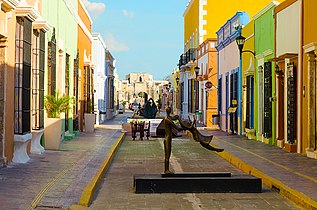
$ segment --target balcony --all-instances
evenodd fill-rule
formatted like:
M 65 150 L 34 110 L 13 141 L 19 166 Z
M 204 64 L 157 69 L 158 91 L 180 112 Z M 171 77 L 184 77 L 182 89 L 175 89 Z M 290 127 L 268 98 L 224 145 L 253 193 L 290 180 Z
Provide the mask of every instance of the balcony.
M 196 59 L 196 55 L 195 50 L 197 49 L 193 48 L 190 48 L 189 50 L 181 55 L 179 61 L 179 68 L 181 68 L 181 66 L 186 65 L 192 61 L 193 63 Z

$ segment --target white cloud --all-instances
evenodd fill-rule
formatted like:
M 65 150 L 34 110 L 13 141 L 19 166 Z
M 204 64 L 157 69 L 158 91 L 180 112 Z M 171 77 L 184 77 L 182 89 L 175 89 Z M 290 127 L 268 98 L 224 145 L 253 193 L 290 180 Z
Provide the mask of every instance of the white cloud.
M 122 43 L 120 43 L 112 33 L 108 33 L 105 39 L 104 38 L 107 47 L 110 51 L 117 52 L 124 52 L 129 50 L 128 46 L 126 44 Z
M 92 2 L 89 0 L 82 0 L 86 8 L 91 15 L 95 17 L 100 15 L 105 11 L 106 7 L 107 6 L 103 3 Z
M 134 12 L 133 11 L 129 11 L 125 9 L 123 10 L 122 11 L 123 15 L 127 17 L 132 18 L 134 17 Z

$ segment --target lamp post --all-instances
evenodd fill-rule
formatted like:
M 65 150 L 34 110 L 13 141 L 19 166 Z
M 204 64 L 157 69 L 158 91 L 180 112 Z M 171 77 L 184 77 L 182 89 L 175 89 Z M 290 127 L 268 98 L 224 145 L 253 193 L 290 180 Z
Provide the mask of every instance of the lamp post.
M 198 78 L 200 69 L 197 65 L 194 69 L 196 76 L 196 80 L 195 85 L 196 83 L 195 87 L 196 86 L 195 90 L 196 88 L 195 97 L 195 111 L 197 112 L 199 110 L 198 101 L 198 88 L 199 90 L 198 85 Z
M 239 132 L 241 135 L 242 131 L 242 53 L 248 52 L 253 54 L 253 56 L 255 56 L 255 52 L 248 50 L 243 50 L 244 44 L 246 39 L 245 37 L 241 35 L 242 26 L 240 25 L 239 25 L 235 27 L 238 32 L 239 36 L 236 38 L 236 42 L 238 46 L 240 58 L 239 66 L 238 87 L 238 108 L 237 106 L 238 111 L 238 115 L 240 119 L 240 130 Z

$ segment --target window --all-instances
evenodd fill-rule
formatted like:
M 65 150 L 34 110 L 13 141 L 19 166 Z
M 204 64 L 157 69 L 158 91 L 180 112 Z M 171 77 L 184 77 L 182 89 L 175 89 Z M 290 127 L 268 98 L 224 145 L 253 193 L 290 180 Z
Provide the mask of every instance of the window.
M 70 63 L 69 65 L 70 59 L 70 55 L 68 54 L 66 54 L 65 69 L 65 95 L 68 96 L 69 96 L 69 77 Z M 68 128 L 68 120 L 69 116 L 68 111 L 69 113 L 68 108 L 65 113 L 65 129 L 67 132 Z
M 33 45 L 32 54 L 33 58 L 32 63 L 32 129 L 36 130 L 44 128 L 44 73 L 45 51 L 45 33 L 41 30 L 33 30 Z
M 199 111 L 199 82 L 196 80 L 194 80 L 194 92 L 193 90 L 194 94 L 194 98 L 195 98 L 194 102 L 194 106 L 192 106 L 196 109 L 192 110 L 192 113 L 195 113 L 198 109 Z
M 90 70 L 89 66 L 84 66 L 84 99 L 85 105 L 84 112 L 88 113 L 89 112 L 92 110 L 89 110 L 91 105 L 90 88 L 91 83 L 90 78 Z
M 183 105 L 182 107 L 184 100 L 184 83 L 182 83 L 184 82 L 180 83 L 180 91 L 181 103 L 181 107 L 180 108 L 182 113 L 183 111 Z
M 142 82 L 142 78 L 140 76 L 139 78 L 139 82 Z
M 188 80 L 188 112 L 190 113 L 192 110 L 192 80 Z
M 30 93 L 31 61 L 31 48 L 32 26 L 32 22 L 26 18 L 17 17 L 15 42 L 16 46 L 15 65 L 15 78 L 14 109 L 14 115 L 15 113 L 14 122 L 14 130 L 15 134 L 25 134 L 30 132 L 30 100 L 31 96 Z
M 221 76 L 218 80 L 218 113 L 221 113 L 222 111 L 222 78 Z
M 56 45 L 55 32 L 55 28 L 53 28 L 53 32 L 51 40 L 48 44 L 48 94 L 53 95 L 55 94 L 56 86 Z
M 75 99 L 73 106 L 73 120 L 74 118 L 73 125 L 73 130 L 79 130 L 78 121 L 78 86 L 79 62 L 79 54 L 77 51 L 77 55 L 75 60 L 74 58 L 74 64 L 73 81 L 73 94 L 75 98 Z
M 254 76 L 247 76 L 246 81 L 247 79 L 247 88 L 246 109 L 246 128 L 252 129 L 253 127 L 254 129 Z

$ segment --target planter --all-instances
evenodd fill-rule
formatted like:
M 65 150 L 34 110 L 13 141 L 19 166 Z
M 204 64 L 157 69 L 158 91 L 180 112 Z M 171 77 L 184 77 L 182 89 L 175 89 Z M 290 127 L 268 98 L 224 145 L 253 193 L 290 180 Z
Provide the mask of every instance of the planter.
M 45 125 L 44 136 L 45 142 L 45 149 L 52 150 L 58 150 L 60 145 L 62 133 L 62 120 L 58 118 L 46 118 Z
M 84 114 L 85 131 L 85 132 L 89 133 L 93 133 L 94 131 L 95 118 L 95 114 L 87 113 Z

